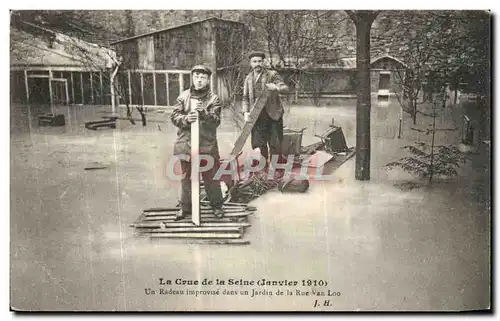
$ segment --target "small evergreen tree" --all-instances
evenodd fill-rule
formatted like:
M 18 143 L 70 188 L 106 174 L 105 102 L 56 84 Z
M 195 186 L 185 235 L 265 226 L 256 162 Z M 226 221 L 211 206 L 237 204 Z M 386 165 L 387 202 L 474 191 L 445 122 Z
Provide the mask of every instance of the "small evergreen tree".
M 426 135 L 431 135 L 431 139 L 430 143 L 426 142 L 416 142 L 411 145 L 402 147 L 412 155 L 384 165 L 384 169 L 389 170 L 395 168 L 401 168 L 406 171 L 417 175 L 420 177 L 428 179 L 428 183 L 432 184 L 433 179 L 437 176 L 444 176 L 453 177 L 458 175 L 457 169 L 466 161 L 466 156 L 456 146 L 450 145 L 443 145 L 435 146 L 435 140 L 436 132 L 444 129 L 436 129 L 437 106 L 443 104 L 437 101 L 433 101 L 431 114 L 421 113 L 424 115 L 432 118 L 432 123 L 427 130 L 417 130 Z

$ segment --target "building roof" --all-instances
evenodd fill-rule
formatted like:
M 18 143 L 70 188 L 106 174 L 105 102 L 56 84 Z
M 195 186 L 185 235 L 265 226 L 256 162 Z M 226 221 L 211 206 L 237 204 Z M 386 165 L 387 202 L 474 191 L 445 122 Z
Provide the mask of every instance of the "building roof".
M 110 47 L 110 42 L 119 40 L 119 38 L 116 34 L 107 29 L 103 30 L 97 26 L 90 26 L 84 23 L 70 19 L 64 19 L 55 15 L 48 15 L 24 14 L 22 15 L 17 12 L 11 13 L 11 24 L 24 25 L 26 26 L 30 25 L 34 28 L 41 29 L 51 32 L 59 33 L 91 43 L 106 47 Z M 28 12 L 31 10 L 25 10 Z M 24 26 L 19 27 L 24 28 Z
M 243 23 L 236 21 L 218 18 L 216 17 L 211 17 L 209 18 L 192 22 L 179 25 L 154 31 L 134 36 L 123 39 L 113 42 L 110 43 L 110 45 L 114 45 L 123 42 L 152 35 L 155 34 L 173 30 L 176 29 L 185 27 L 197 24 L 215 20 L 220 21 L 232 23 L 243 25 Z
M 48 41 L 41 36 L 32 34 L 23 30 L 11 28 L 10 35 L 10 66 L 51 66 L 80 67 L 86 69 L 98 70 L 105 68 L 114 55 L 111 50 L 83 42 L 77 39 L 73 39 L 65 35 L 49 31 L 51 30 L 42 29 L 53 37 Z M 50 41 L 53 42 L 53 46 L 48 46 Z
M 392 60 L 393 60 L 405 67 L 407 67 L 407 65 L 401 60 L 393 56 L 386 54 L 379 56 L 373 59 L 372 58 L 371 64 L 373 64 L 377 62 L 382 59 L 386 58 Z
M 357 67 L 356 61 L 356 57 L 347 57 L 345 58 L 341 58 L 337 61 L 333 63 L 329 63 L 317 64 L 321 67 L 331 68 L 338 69 L 356 69 Z M 399 59 L 393 56 L 386 54 L 385 54 L 372 58 L 371 59 L 370 66 L 377 62 L 383 59 L 388 59 L 393 60 L 402 65 L 406 67 L 405 63 Z

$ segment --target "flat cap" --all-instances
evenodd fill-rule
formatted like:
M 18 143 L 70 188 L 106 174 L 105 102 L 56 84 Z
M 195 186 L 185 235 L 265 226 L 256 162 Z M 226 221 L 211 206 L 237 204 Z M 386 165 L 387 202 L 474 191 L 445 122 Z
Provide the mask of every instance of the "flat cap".
M 265 53 L 262 51 L 253 51 L 248 54 L 248 58 L 251 59 L 253 57 L 262 57 L 262 59 L 265 59 L 266 57 Z
M 204 65 L 196 65 L 191 69 L 191 73 L 195 72 L 195 71 L 206 74 L 207 74 L 209 77 L 212 73 L 211 69 Z

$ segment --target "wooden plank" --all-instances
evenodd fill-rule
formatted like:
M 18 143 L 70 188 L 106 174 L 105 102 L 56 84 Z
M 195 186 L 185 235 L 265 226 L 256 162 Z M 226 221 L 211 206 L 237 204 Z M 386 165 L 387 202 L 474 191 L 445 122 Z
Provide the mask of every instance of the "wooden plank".
M 240 134 L 236 141 L 232 151 L 230 155 L 234 156 L 239 154 L 244 146 L 247 139 L 250 134 L 252 129 L 254 125 L 265 105 L 269 96 L 269 90 L 265 89 L 254 104 L 253 108 L 250 112 L 248 121 L 244 125 Z
M 147 213 L 150 212 L 158 212 L 175 211 L 173 212 L 180 210 L 180 207 L 176 206 L 178 207 L 161 207 L 144 209 L 143 212 Z M 229 205 L 228 205 L 226 202 L 223 206 L 224 209 L 242 209 L 247 210 L 248 208 L 252 208 L 252 206 Z M 202 206 L 199 208 L 202 210 L 211 210 L 211 207 L 207 206 L 208 202 L 206 201 L 201 201 Z
M 168 243 L 171 244 L 189 244 L 212 245 L 246 245 L 250 244 L 250 240 L 236 239 L 178 239 L 168 238 Z M 158 236 L 157 239 L 162 237 Z
M 207 223 L 203 222 L 199 227 L 241 227 L 245 228 L 246 227 L 250 227 L 251 225 L 250 223 L 242 222 L 211 222 Z M 141 229 L 152 229 L 160 227 L 160 223 L 153 223 L 140 223 L 132 224 L 129 226 Z M 162 224 L 166 227 L 195 227 L 191 222 L 166 222 Z
M 162 222 L 166 223 L 181 222 L 187 222 L 192 223 L 192 221 L 190 217 L 188 218 L 184 218 L 176 221 L 174 216 L 158 216 L 156 217 L 148 217 L 143 219 L 142 221 L 143 223 L 154 222 Z M 213 216 L 209 217 L 203 217 L 203 222 L 210 222 L 214 223 L 221 222 L 237 222 L 246 221 L 248 217 L 240 217 L 216 218 Z
M 138 229 L 142 233 L 183 233 L 190 232 L 211 233 L 227 232 L 234 233 L 242 233 L 242 227 L 209 227 L 191 226 L 189 227 L 171 227 L 151 229 Z
M 34 71 L 48 71 L 49 69 L 54 71 L 58 71 L 69 72 L 67 71 L 75 72 L 94 71 L 99 73 L 100 69 L 93 69 L 88 67 L 90 66 L 80 67 L 44 67 L 22 66 L 13 66 L 8 69 L 15 71 L 21 71 L 25 70 Z M 184 73 L 188 73 L 191 71 L 188 71 Z
M 133 227 L 140 226 L 146 224 L 146 225 L 150 224 L 158 227 L 160 223 L 166 224 L 177 223 L 187 223 L 191 226 L 195 226 L 192 222 L 190 217 L 188 218 L 184 218 L 180 220 L 175 220 L 175 217 L 170 217 L 161 219 L 153 218 L 149 218 L 147 221 L 143 218 L 139 218 L 136 222 L 129 224 L 129 227 Z M 202 224 L 207 223 L 244 223 L 248 222 L 247 217 L 243 217 L 221 218 L 210 217 L 208 218 L 204 218 Z
M 85 102 L 84 97 L 84 93 L 83 76 L 83 72 L 80 72 L 80 79 L 81 95 L 81 104 L 83 105 Z
M 199 162 L 198 158 L 199 148 L 199 121 L 198 118 L 195 122 L 191 123 L 191 182 L 192 186 L 191 191 L 192 215 L 192 220 L 195 225 L 200 225 L 201 216 L 200 209 L 200 195 Z M 191 111 L 195 111 L 198 101 L 197 99 L 191 99 L 190 103 Z M 182 92 L 182 81 L 183 77 L 179 74 L 181 90 Z
M 54 110 L 53 101 L 53 97 L 52 80 L 52 72 L 49 68 L 49 89 L 50 103 L 51 113 L 54 114 L 55 114 Z
M 70 72 L 71 81 L 71 85 L 72 99 L 72 104 L 76 104 L 75 98 L 74 81 L 73 72 Z
M 163 214 L 147 215 L 144 219 L 144 221 L 159 220 L 166 220 L 171 219 L 172 221 L 175 217 L 175 213 L 169 214 L 170 213 L 167 213 Z M 244 213 L 229 213 L 224 215 L 224 218 L 230 218 L 245 217 L 249 216 L 252 212 L 248 212 Z M 217 218 L 212 214 L 202 214 L 199 219 Z M 196 224 L 197 226 L 200 224 Z
M 166 210 L 164 211 L 145 212 L 147 216 L 158 215 L 158 214 L 162 215 L 169 214 L 173 215 L 180 210 Z M 245 209 L 234 208 L 232 209 L 225 209 L 225 213 L 227 214 L 232 213 L 243 213 L 250 212 Z M 211 209 L 201 209 L 200 212 L 202 214 L 213 214 L 213 210 Z
M 166 95 L 167 107 L 170 103 L 169 97 L 170 99 L 169 92 L 169 74 L 167 73 L 165 73 L 166 90 Z
M 174 218 L 177 214 L 173 212 L 156 212 L 154 213 L 145 213 L 144 219 L 148 218 L 161 217 L 169 217 Z M 253 214 L 253 212 L 234 212 L 232 213 L 225 213 L 224 218 L 228 218 L 245 217 Z M 200 218 L 204 219 L 209 218 L 216 218 L 213 213 L 209 212 L 204 212 L 206 213 L 201 212 Z M 186 214 L 185 218 L 190 218 L 191 216 Z
M 65 86 L 65 90 L 66 102 L 68 106 L 70 104 L 69 95 L 67 80 L 66 79 L 64 80 Z
M 227 218 L 234 217 L 238 217 L 251 215 L 255 212 L 251 211 L 239 211 L 237 212 L 231 212 L 225 213 L 224 217 L 229 217 Z M 145 217 L 164 216 L 175 216 L 177 212 L 149 212 L 145 214 Z M 201 217 L 215 217 L 212 211 L 200 211 Z
M 28 81 L 28 77 L 27 70 L 24 70 L 24 79 L 25 83 L 26 97 L 26 103 L 29 103 L 29 98 L 30 94 Z
M 235 206 L 248 207 L 248 205 L 244 203 L 237 203 L 231 202 L 227 202 L 222 205 L 225 207 L 233 207 Z M 204 204 L 209 205 L 209 202 L 207 201 L 203 201 L 200 203 Z
M 311 154 L 320 149 L 323 148 L 324 143 L 321 141 L 305 146 L 301 147 L 301 154 Z
M 141 101 L 143 107 L 144 105 L 144 83 L 143 74 L 141 71 L 140 76 L 141 93 Z
M 145 217 L 145 213 L 142 213 L 137 219 L 134 223 L 130 224 L 130 226 L 134 226 L 136 224 L 141 224 L 141 223 Z
M 132 90 L 131 81 L 131 72 L 129 69 L 127 72 L 128 77 L 128 81 L 129 101 L 128 100 L 129 105 L 132 104 L 132 92 L 131 88 Z
M 153 82 L 154 98 L 154 104 L 155 106 L 157 105 L 157 101 L 156 84 L 156 72 L 153 71 Z
M 159 237 L 160 238 L 164 237 L 165 238 L 183 238 L 206 239 L 238 239 L 242 237 L 242 233 L 209 233 L 195 232 L 190 233 L 151 233 L 149 237 L 155 238 Z
M 91 72 L 90 71 L 89 76 L 90 85 L 91 99 L 90 104 L 95 104 L 94 98 L 93 85 L 93 73 Z
M 167 222 L 185 223 L 189 223 L 194 226 L 196 226 L 191 222 L 191 217 L 187 216 L 183 218 L 178 220 L 174 220 L 175 216 L 176 215 L 168 214 L 160 216 L 146 216 L 146 213 L 142 213 L 139 217 L 134 223 L 145 223 L 147 218 L 147 221 L 162 221 Z M 238 222 L 247 221 L 248 215 L 245 216 L 235 216 L 219 218 L 209 214 L 209 215 L 204 214 L 203 216 L 206 216 L 201 224 L 208 223 L 234 222 Z M 165 219 L 157 219 L 163 217 L 168 217 Z M 253 214 L 249 212 L 248 214 Z M 230 214 L 233 215 L 235 214 Z
M 244 203 L 235 203 L 227 202 L 223 204 L 223 208 L 227 209 L 238 208 L 243 208 L 246 210 L 251 211 L 255 211 L 258 209 L 254 206 L 248 205 Z M 207 201 L 201 201 L 202 206 L 205 205 L 209 205 L 209 202 Z

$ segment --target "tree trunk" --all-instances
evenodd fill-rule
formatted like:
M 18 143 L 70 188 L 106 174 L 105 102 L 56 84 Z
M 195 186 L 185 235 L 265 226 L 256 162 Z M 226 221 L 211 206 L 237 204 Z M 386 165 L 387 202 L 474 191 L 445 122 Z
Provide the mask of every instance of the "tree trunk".
M 413 101 L 412 102 L 412 115 L 413 125 L 416 125 L 417 108 L 417 101 L 415 100 Z
M 433 119 L 432 130 L 431 151 L 431 155 L 429 170 L 429 184 L 432 184 L 433 177 L 434 175 L 434 148 L 435 144 L 436 124 L 436 106 L 437 102 L 433 102 L 433 108 L 432 115 Z
M 371 11 L 358 11 L 348 14 L 356 25 L 357 45 L 357 51 L 356 60 L 358 83 L 357 98 L 356 121 L 356 159 L 355 178 L 358 180 L 370 180 L 370 152 L 371 154 L 370 129 L 371 99 L 370 68 L 370 32 L 372 24 L 377 14 Z
M 477 108 L 479 116 L 477 124 L 477 135 L 478 139 L 476 141 L 480 143 L 481 141 L 490 139 L 489 121 L 490 117 L 489 104 L 487 97 L 480 95 L 477 100 Z
M 442 106 L 441 106 L 443 109 L 446 108 L 446 104 L 448 96 L 447 93 L 447 89 L 446 86 L 443 90 L 443 97 Z
M 144 109 L 146 107 L 138 107 L 136 108 L 140 114 L 143 127 L 144 125 L 145 127 L 147 123 L 146 116 Z

